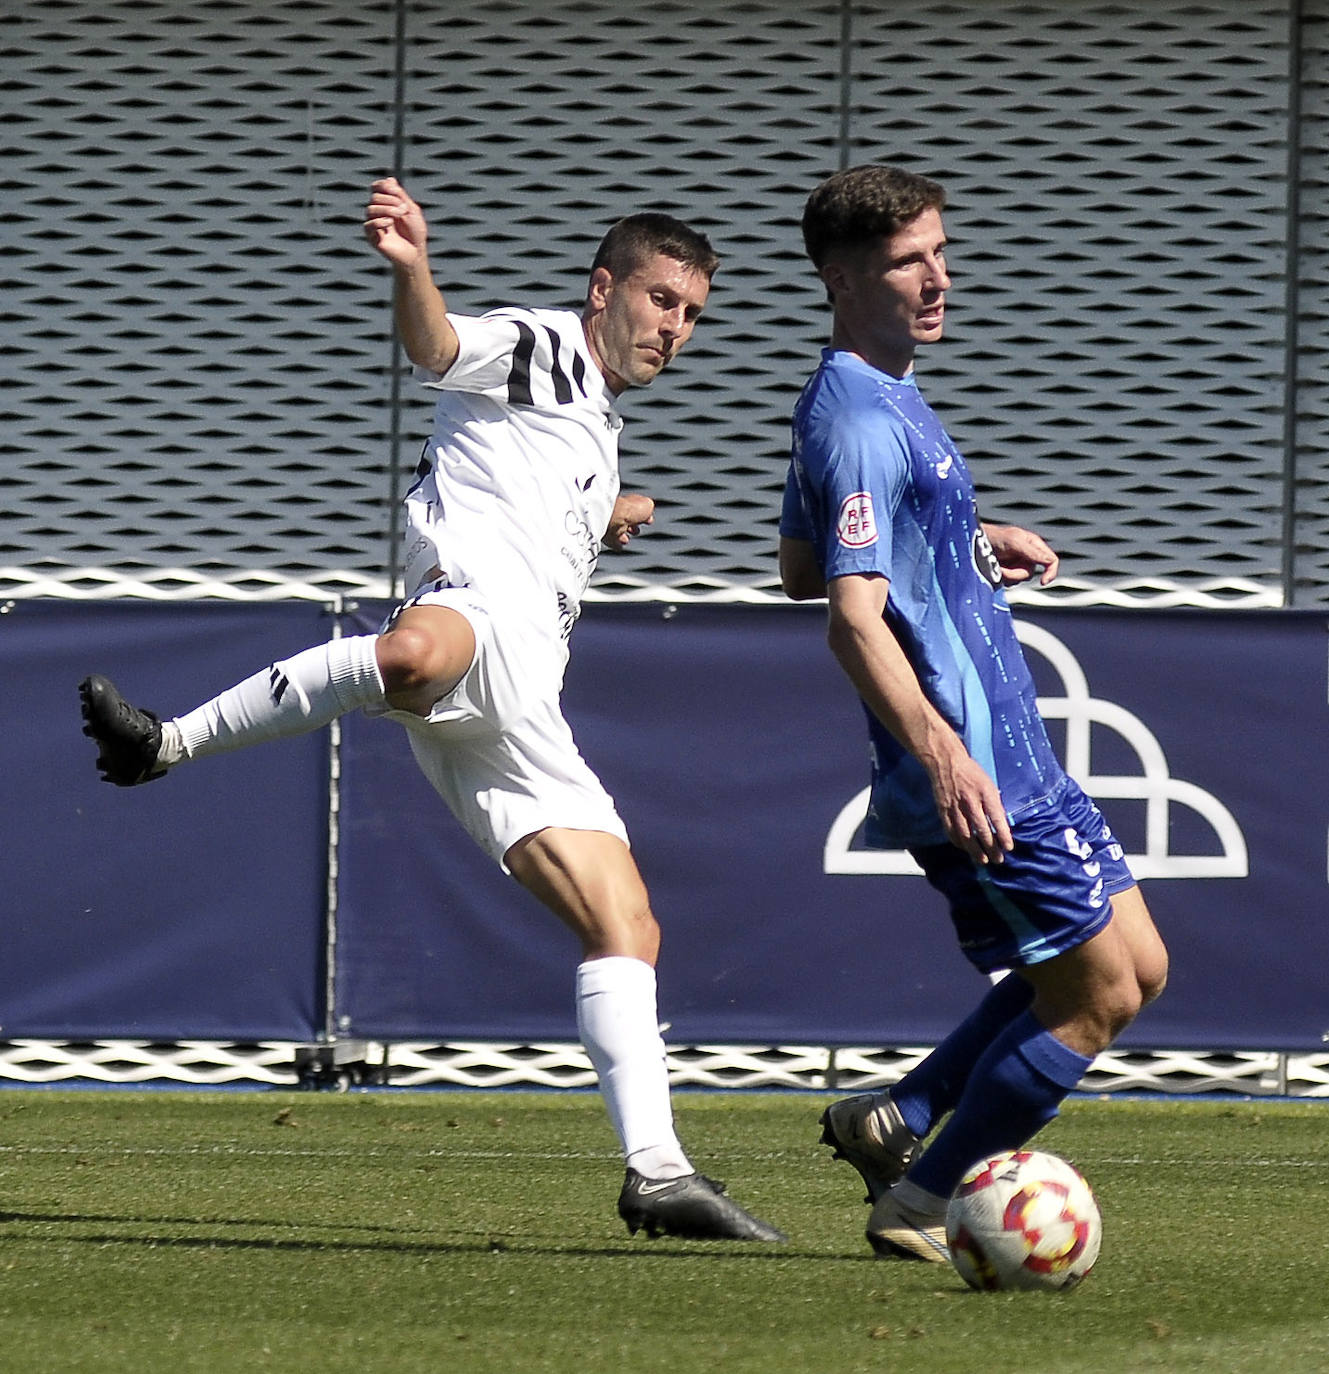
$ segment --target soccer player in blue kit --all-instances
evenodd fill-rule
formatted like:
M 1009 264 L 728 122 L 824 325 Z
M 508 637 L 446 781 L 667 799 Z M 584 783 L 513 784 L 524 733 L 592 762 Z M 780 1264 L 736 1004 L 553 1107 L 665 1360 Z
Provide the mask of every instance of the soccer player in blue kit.
M 908 849 L 946 901 L 964 954 L 985 975 L 1009 969 L 940 1045 L 887 1092 L 851 1097 L 832 1104 L 822 1115 L 823 1141 L 861 1173 L 873 1205 L 866 1236 L 878 1255 L 944 1262 L 946 1200 L 970 1165 L 989 1154 L 1022 1146 L 1054 1115 L 1095 1059 L 1164 986 L 1168 959 L 1143 898 L 1102 815 L 1058 764 L 1036 706 L 1035 689 L 1016 637 L 1003 584 L 1056 576 L 1057 555 L 1031 531 L 980 522 L 967 465 L 915 384 L 915 352 L 942 337 L 948 278 L 941 185 L 900 168 L 866 165 L 835 174 L 812 192 L 803 218 L 804 243 L 833 307 L 832 339 L 794 411 L 792 457 L 780 527 L 781 584 L 792 599 L 828 598 L 828 644 L 866 705 L 871 743 L 872 785 L 864 839 L 872 847 Z

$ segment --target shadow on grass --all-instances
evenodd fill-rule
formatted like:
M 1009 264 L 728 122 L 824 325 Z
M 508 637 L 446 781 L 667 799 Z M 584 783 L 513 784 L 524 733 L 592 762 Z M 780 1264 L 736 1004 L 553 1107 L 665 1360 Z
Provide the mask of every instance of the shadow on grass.
M 442 1241 L 401 1237 L 399 1228 L 374 1225 L 260 1221 L 251 1219 L 144 1216 L 136 1217 L 107 1214 L 2 1211 L 0 1224 L 45 1224 L 61 1228 L 52 1236 L 21 1236 L 23 1241 L 135 1246 L 166 1248 L 297 1252 L 390 1253 L 406 1255 L 512 1254 L 518 1256 L 589 1258 L 645 1257 L 688 1260 L 703 1255 L 732 1260 L 811 1260 L 844 1263 L 877 1263 L 874 1255 L 829 1254 L 755 1242 L 712 1242 L 663 1237 L 653 1241 L 625 1240 L 616 1245 L 580 1246 L 527 1238 L 512 1238 L 492 1233 L 477 1233 L 474 1240 Z M 103 1231 L 73 1235 L 68 1228 L 96 1224 L 128 1227 L 241 1228 L 338 1232 L 324 1237 L 134 1234 Z M 350 1237 L 347 1232 L 384 1233 L 384 1239 Z M 21 1238 L 11 1234 L 11 1243 Z

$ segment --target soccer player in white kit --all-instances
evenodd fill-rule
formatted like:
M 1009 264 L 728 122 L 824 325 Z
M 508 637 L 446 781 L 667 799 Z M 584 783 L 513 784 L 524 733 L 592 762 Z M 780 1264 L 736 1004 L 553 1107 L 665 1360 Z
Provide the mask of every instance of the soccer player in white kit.
M 617 394 L 652 381 L 687 341 L 705 304 L 718 260 L 705 236 L 666 214 L 629 215 L 606 234 L 592 266 L 583 311 L 507 308 L 478 317 L 452 315 L 432 277 L 424 213 L 395 178 L 374 182 L 363 227 L 370 242 L 394 269 L 397 328 L 419 379 L 438 392 L 434 428 L 406 502 L 406 585 L 415 589 L 378 634 L 340 638 L 273 664 L 196 709 L 167 722 L 128 704 L 108 679 L 93 674 L 80 685 L 85 732 L 99 744 L 98 765 L 104 780 L 125 787 L 153 780 L 181 762 L 315 729 L 356 708 L 401 722 L 423 772 L 476 842 L 578 935 L 583 955 L 576 976 L 576 1020 L 627 1164 L 618 1209 L 631 1233 L 778 1242 L 784 1235 L 745 1211 L 690 1163 L 674 1131 L 664 1046 L 658 1028 L 654 967 L 661 935 L 614 803 L 578 751 L 559 705 L 569 637 L 601 546 L 623 547 L 653 514 L 649 497 L 619 494 Z

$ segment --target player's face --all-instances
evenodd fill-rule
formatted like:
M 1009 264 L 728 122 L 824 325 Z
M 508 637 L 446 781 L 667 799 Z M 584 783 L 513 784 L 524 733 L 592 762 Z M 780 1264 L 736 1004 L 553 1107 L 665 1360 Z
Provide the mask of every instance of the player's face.
M 929 208 L 894 234 L 858 252 L 831 261 L 823 270 L 823 277 L 833 294 L 837 333 L 844 344 L 883 370 L 902 377 L 910 370 L 917 346 L 940 340 L 944 328 L 945 294 L 951 284 L 946 268 L 946 239 L 939 211 Z
M 649 385 L 691 336 L 708 297 L 709 282 L 705 275 L 671 258 L 657 253 L 624 278 L 616 279 L 604 268 L 598 268 L 591 278 L 586 329 L 589 346 L 612 392 L 618 394 L 630 387 Z

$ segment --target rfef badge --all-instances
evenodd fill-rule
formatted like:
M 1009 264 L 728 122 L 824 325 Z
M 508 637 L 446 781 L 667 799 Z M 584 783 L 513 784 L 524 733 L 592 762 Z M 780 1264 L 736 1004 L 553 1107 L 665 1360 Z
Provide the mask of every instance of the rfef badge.
M 847 548 L 862 548 L 875 543 L 878 536 L 871 495 L 864 490 L 847 496 L 842 503 L 838 513 L 836 531 L 838 542 Z

